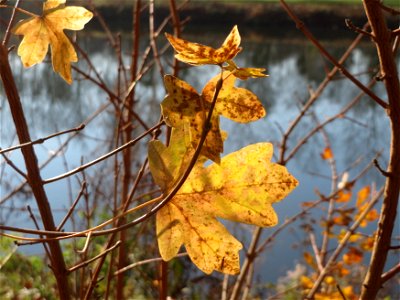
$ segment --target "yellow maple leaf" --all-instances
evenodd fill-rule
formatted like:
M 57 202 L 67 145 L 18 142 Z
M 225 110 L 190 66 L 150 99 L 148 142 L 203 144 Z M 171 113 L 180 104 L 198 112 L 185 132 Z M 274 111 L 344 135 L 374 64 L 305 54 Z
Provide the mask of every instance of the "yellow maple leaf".
M 74 6 L 65 7 L 65 0 L 47 0 L 43 6 L 43 14 L 40 16 L 36 16 L 19 22 L 13 29 L 13 33 L 17 35 L 23 35 L 24 37 L 18 48 L 18 55 L 21 57 L 24 67 L 30 67 L 43 61 L 47 53 L 49 45 L 51 46 L 52 63 L 54 71 L 60 74 L 63 79 L 70 84 L 72 83 L 71 68 L 71 62 L 78 61 L 77 55 L 72 44 L 63 31 L 64 29 L 73 30 L 79 30 L 83 29 L 85 24 L 92 18 L 93 14 L 89 11 L 82 7 Z
M 241 39 L 237 26 L 235 25 L 221 46 L 217 49 L 204 45 L 187 41 L 173 36 L 167 33 L 166 32 L 166 36 L 168 40 L 177 53 L 175 56 L 180 61 L 193 65 L 197 65 L 212 64 L 219 65 L 230 60 L 236 56 L 242 49 L 239 47 Z
M 260 226 L 273 226 L 277 224 L 277 216 L 272 207 L 272 203 L 279 201 L 294 189 L 298 183 L 294 176 L 290 175 L 285 167 L 270 162 L 273 150 L 272 144 L 267 143 L 261 143 L 248 146 L 222 158 L 220 165 L 214 164 L 204 168 L 201 164 L 196 164 L 186 181 L 169 203 L 157 212 L 156 221 L 157 236 L 160 253 L 164 260 L 169 260 L 176 256 L 183 243 L 191 259 L 201 270 L 208 274 L 215 270 L 229 274 L 237 274 L 239 270 L 239 256 L 238 252 L 242 247 L 241 243 L 235 239 L 217 219 L 218 218 Z M 182 156 L 182 146 L 176 145 L 171 141 L 170 146 L 166 147 L 159 141 L 154 141 L 149 143 L 149 165 L 153 176 L 166 195 L 172 187 L 171 182 L 175 183 L 182 171 L 182 164 L 177 163 Z
M 177 128 L 183 128 L 186 134 L 186 137 L 193 147 L 196 147 L 201 137 L 204 126 L 213 98 L 220 75 L 216 76 L 209 81 L 204 88 L 201 95 L 189 84 L 171 75 L 164 76 L 164 83 L 167 90 L 167 95 L 161 104 L 162 113 L 167 124 L 172 127 Z M 218 95 L 216 103 L 211 120 L 211 125 L 202 150 L 202 154 L 215 162 L 219 162 L 219 156 L 223 151 L 223 147 L 224 133 L 219 130 L 219 114 L 237 122 L 245 123 L 257 120 L 265 116 L 266 112 L 257 96 L 247 89 L 234 87 L 236 78 L 227 72 L 223 72 L 223 83 Z
M 234 86 L 236 79 L 233 75 L 232 77 L 229 72 L 223 72 L 222 76 L 223 78 L 223 84 L 221 89 L 220 89 L 214 111 L 218 114 L 237 122 L 244 123 L 257 120 L 265 116 L 266 112 L 258 97 L 250 91 L 244 88 L 239 88 Z M 205 101 L 211 103 L 218 80 L 220 79 L 221 75 L 217 75 L 207 83 L 202 92 L 202 96 Z
M 192 86 L 176 77 L 167 74 L 164 78 L 164 84 L 167 90 L 167 95 L 161 104 L 162 111 L 166 124 L 175 128 L 180 128 L 184 130 L 187 141 L 193 148 L 196 147 L 200 139 L 211 103 L 205 102 Z M 213 115 L 211 121 L 211 126 L 202 149 L 202 154 L 214 161 L 219 162 L 221 153 L 223 152 L 223 136 L 219 127 L 219 120 L 218 115 Z

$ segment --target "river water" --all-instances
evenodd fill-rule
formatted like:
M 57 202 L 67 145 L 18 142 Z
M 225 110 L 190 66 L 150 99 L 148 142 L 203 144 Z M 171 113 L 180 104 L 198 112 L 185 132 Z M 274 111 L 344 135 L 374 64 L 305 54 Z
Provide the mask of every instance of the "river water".
M 225 152 L 229 153 L 249 144 L 259 142 L 273 142 L 277 153 L 282 130 L 286 130 L 299 112 L 299 108 L 324 78 L 326 73 L 331 67 L 313 46 L 298 33 L 286 38 L 269 38 L 267 33 L 253 32 L 248 29 L 243 37 L 242 46 L 244 50 L 237 56 L 237 65 L 267 68 L 268 77 L 239 83 L 258 95 L 267 110 L 267 116 L 261 120 L 245 125 L 222 119 L 222 127 L 229 135 L 225 145 Z M 14 52 L 11 56 L 12 69 L 18 84 L 32 139 L 40 138 L 58 131 L 76 127 L 107 102 L 107 95 L 90 82 L 73 73 L 76 79 L 71 87 L 59 79 L 48 62 L 25 70 Z M 337 165 L 339 175 L 349 171 L 350 179 L 369 163 L 378 151 L 382 151 L 381 165 L 386 167 L 390 139 L 388 123 L 385 112 L 365 95 L 356 106 L 347 113 L 345 118 L 338 119 L 325 127 Z M 282 201 L 274 205 L 281 222 L 302 210 L 301 202 L 317 200 L 316 189 L 327 196 L 331 188 L 329 164 L 320 155 L 325 147 L 324 136 L 318 133 L 305 144 L 287 164 L 287 168 L 301 182 L 295 191 Z M 80 165 L 81 161 L 89 161 L 111 150 L 110 143 L 115 125 L 115 118 L 110 106 L 93 121 L 58 155 L 42 170 L 42 178 L 50 178 Z M 293 268 L 307 246 L 303 245 L 304 235 L 299 228 L 301 222 L 297 222 L 278 236 L 274 243 L 261 257 L 256 272 L 263 281 L 274 281 L 288 270 Z M 289 144 L 290 149 L 311 129 L 316 125 L 316 117 L 319 123 L 341 111 L 359 92 L 353 84 L 338 74 L 294 132 Z M 115 88 L 118 64 L 112 49 L 103 35 L 86 33 L 77 42 L 86 50 L 106 83 Z M 155 124 L 160 114 L 159 104 L 165 95 L 158 69 L 154 67 L 137 87 L 137 102 L 135 107 L 148 124 Z M 347 69 L 365 84 L 372 78 L 377 66 L 377 61 L 374 50 L 369 42 L 365 41 L 352 52 L 346 63 Z M 24 188 L 20 193 L 1 203 L 0 222 L 11 226 L 33 227 L 26 210 L 18 210 L 29 205 L 36 207 Z M 55 212 L 56 223 L 60 221 L 79 188 L 77 180 L 79 176 L 46 185 L 51 205 Z M 1 90 L 1 147 L 5 148 L 18 143 L 3 90 Z M 184 68 L 180 77 L 192 84 L 199 92 L 209 78 L 218 72 L 217 68 L 208 67 Z M 1 196 L 3 200 L 23 179 L 1 160 Z M 231 28 L 220 28 L 211 34 L 199 36 L 195 30 L 191 35 L 189 26 L 186 32 L 186 38 L 208 44 L 217 45 Z M 36 146 L 39 163 L 43 163 L 69 136 L 64 135 Z M 338 59 L 351 41 L 347 38 L 337 38 L 323 41 L 323 45 Z M 365 185 L 382 186 L 383 180 L 377 169 L 372 169 L 355 186 L 354 191 Z M 146 141 L 135 147 L 135 154 L 139 159 L 134 169 L 139 165 L 146 150 Z M 86 173 L 89 178 L 106 169 L 112 162 L 104 162 Z M 14 151 L 7 156 L 24 171 L 24 167 L 19 151 Z M 244 226 L 239 228 L 240 235 L 245 234 L 244 241 L 248 243 L 251 227 Z M 24 252 L 32 254 L 43 252 L 40 247 L 25 247 Z M 382 83 L 378 84 L 373 90 L 384 98 Z M 113 179 L 111 174 L 101 185 L 111 184 Z M 128 51 L 122 58 L 129 65 Z M 130 43 L 122 37 L 126 51 Z M 273 232 L 272 228 L 264 230 L 266 236 Z M 359 164 L 349 170 L 350 165 L 359 160 Z M 160 37 L 160 46 L 166 43 Z M 168 64 L 164 60 L 164 66 L 168 71 Z

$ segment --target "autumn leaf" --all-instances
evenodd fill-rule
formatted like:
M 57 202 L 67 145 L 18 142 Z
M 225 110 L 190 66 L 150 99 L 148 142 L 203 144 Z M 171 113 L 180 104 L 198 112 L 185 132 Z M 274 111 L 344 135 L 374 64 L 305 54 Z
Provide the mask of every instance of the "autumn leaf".
M 183 243 L 191 259 L 201 270 L 208 274 L 215 270 L 229 274 L 237 274 L 239 270 L 239 256 L 238 252 L 242 247 L 241 243 L 235 239 L 217 219 L 218 218 L 266 227 L 276 225 L 278 220 L 275 212 L 272 207 L 272 203 L 279 201 L 294 189 L 298 183 L 294 176 L 290 175 L 285 167 L 270 162 L 272 155 L 272 145 L 268 143 L 261 143 L 248 146 L 221 159 L 220 165 L 214 164 L 204 168 L 202 164 L 196 164 L 186 181 L 173 198 L 157 214 L 156 219 L 157 235 L 160 253 L 163 259 L 168 261 L 177 255 L 180 247 Z M 168 148 L 158 141 L 154 141 L 149 143 L 149 166 L 155 180 L 166 195 L 172 188 L 170 182 L 176 182 L 182 171 L 182 167 L 185 163 L 176 163 L 182 155 L 182 148 L 171 142 Z
M 169 126 L 183 129 L 189 142 L 193 148 L 197 147 L 201 137 L 210 106 L 210 104 L 202 99 L 202 98 L 192 86 L 176 77 L 167 74 L 164 78 L 164 84 L 167 90 L 167 95 L 161 104 L 162 113 L 165 121 Z M 223 135 L 220 130 L 219 125 L 219 120 L 218 115 L 213 115 L 211 119 L 211 125 L 202 149 L 201 154 L 216 162 L 220 161 L 220 155 L 223 151 Z
M 263 68 L 241 68 L 236 65 L 232 60 L 230 60 L 226 62 L 228 65 L 223 67 L 223 69 L 231 72 L 235 77 L 240 79 L 242 80 L 246 80 L 249 78 L 255 78 L 266 77 L 269 75 L 264 74 L 265 69 Z
M 330 147 L 327 147 L 323 149 L 325 150 L 321 153 L 321 155 L 322 159 L 327 160 L 332 159 L 333 157 L 333 153 Z
M 241 40 L 237 26 L 235 25 L 221 46 L 217 49 L 197 43 L 189 42 L 185 40 L 177 38 L 167 33 L 166 32 L 166 36 L 168 40 L 177 53 L 175 56 L 180 61 L 193 65 L 198 65 L 211 64 L 220 65 L 225 62 L 235 57 L 241 50 L 239 46 Z
M 348 265 L 359 263 L 362 261 L 363 257 L 363 252 L 358 249 L 354 247 L 349 247 L 349 251 L 343 255 L 343 262 Z
M 300 278 L 300 284 L 303 289 L 310 289 L 312 288 L 314 284 L 314 280 L 311 279 L 311 278 L 304 275 L 303 274 Z
M 357 207 L 361 207 L 361 206 L 369 197 L 371 193 L 371 191 L 370 186 L 365 186 L 359 190 L 357 194 L 357 198 L 356 205 Z
M 340 203 L 344 203 L 349 201 L 351 200 L 352 192 L 350 191 L 340 190 L 338 193 L 336 199 L 335 197 L 336 202 Z
M 171 75 L 164 76 L 164 83 L 167 90 L 167 95 L 161 104 L 162 113 L 167 124 L 172 127 L 177 128 L 184 128 L 192 147 L 196 147 L 201 137 L 206 119 L 213 99 L 217 83 L 221 75 L 216 76 L 209 81 L 204 88 L 201 95 L 189 84 Z M 224 135 L 219 128 L 219 114 L 237 122 L 245 123 L 257 120 L 265 116 L 266 112 L 257 96 L 247 89 L 234 87 L 236 78 L 229 75 L 229 72 L 223 72 L 223 83 L 219 93 L 213 113 L 209 130 L 201 154 L 216 162 L 219 162 L 219 156 L 223 151 L 223 145 Z
M 18 55 L 21 57 L 24 67 L 30 67 L 43 61 L 47 53 L 49 45 L 51 46 L 52 63 L 54 71 L 60 74 L 63 79 L 70 84 L 72 83 L 71 66 L 71 62 L 78 62 L 77 55 L 70 41 L 63 31 L 64 29 L 73 30 L 79 30 L 83 29 L 85 24 L 92 18 L 93 14 L 89 11 L 82 7 L 74 6 L 65 7 L 65 0 L 49 0 L 44 3 L 42 16 L 36 16 L 19 22 L 13 29 L 14 34 L 24 36 L 18 48 Z
M 222 115 L 227 118 L 240 123 L 245 123 L 257 120 L 265 116 L 266 112 L 258 97 L 250 91 L 244 88 L 239 88 L 234 86 L 236 79 L 233 75 L 232 77 L 229 72 L 222 72 L 223 84 L 221 89 L 220 89 L 214 111 L 218 114 Z M 207 83 L 202 92 L 202 96 L 205 101 L 211 103 L 217 83 L 221 76 L 222 75 L 217 75 Z

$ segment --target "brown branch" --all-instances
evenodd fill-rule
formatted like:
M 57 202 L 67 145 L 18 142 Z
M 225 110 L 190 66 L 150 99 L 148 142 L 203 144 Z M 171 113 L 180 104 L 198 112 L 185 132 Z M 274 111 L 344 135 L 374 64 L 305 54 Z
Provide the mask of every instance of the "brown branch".
M 400 15 L 400 10 L 397 10 L 393 8 L 389 7 L 385 5 L 384 5 L 383 1 L 378 1 L 379 3 L 379 5 L 381 9 L 390 13 L 394 15 Z
M 387 111 L 390 122 L 391 136 L 390 154 L 387 172 L 392 175 L 386 178 L 384 195 L 378 225 L 378 231 L 376 235 L 368 270 L 362 286 L 360 300 L 375 299 L 377 294 L 381 287 L 381 278 L 387 258 L 392 235 L 395 224 L 399 199 L 400 189 L 400 86 L 395 57 L 392 51 L 392 38 L 391 33 L 386 24 L 384 16 L 381 9 L 380 1 L 374 0 L 363 0 L 364 8 L 372 29 L 372 33 L 375 37 L 375 44 L 380 64 L 380 71 L 383 77 L 389 105 Z
M 380 165 L 378 160 L 376 158 L 374 161 L 375 168 L 376 167 L 383 176 L 388 177 L 390 177 L 394 174 L 390 174 L 392 173 L 386 171 L 383 169 L 382 168 Z
M 5 46 L 0 45 L 0 73 L 3 83 L 4 88 L 8 101 L 20 143 L 22 144 L 31 142 L 29 131 L 17 88 L 12 73 L 8 58 L 8 52 Z M 43 184 L 39 168 L 37 162 L 37 158 L 33 146 L 31 145 L 21 149 L 27 170 L 28 182 L 31 188 L 38 206 L 45 230 L 55 231 L 55 226 L 53 216 L 47 196 Z M 58 241 L 53 241 L 48 244 L 50 249 L 53 272 L 56 278 L 60 299 L 70 299 L 70 293 L 64 259 L 61 247 Z
M 350 19 L 345 19 L 345 23 L 348 28 L 354 31 L 363 35 L 372 38 L 370 39 L 374 39 L 374 36 L 370 33 L 354 25 Z
M 68 211 L 66 215 L 57 227 L 56 230 L 59 231 L 61 230 L 72 213 L 79 201 L 82 196 L 85 192 L 87 185 L 85 181 L 83 181 L 81 187 L 81 188 L 76 198 L 71 206 Z
M 397 274 L 400 273 L 400 263 L 399 263 L 392 268 L 383 274 L 382 274 L 380 282 L 381 286 L 382 285 L 386 282 L 392 278 Z

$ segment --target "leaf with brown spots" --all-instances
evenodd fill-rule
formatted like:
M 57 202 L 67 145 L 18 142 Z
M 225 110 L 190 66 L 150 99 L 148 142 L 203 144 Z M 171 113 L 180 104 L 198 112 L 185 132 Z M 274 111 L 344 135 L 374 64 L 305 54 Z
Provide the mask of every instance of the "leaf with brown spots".
M 268 143 L 261 143 L 248 146 L 240 150 L 223 157 L 220 164 L 213 164 L 207 167 L 197 164 L 183 185 L 169 203 L 158 212 L 156 218 L 156 226 L 158 242 L 161 255 L 164 260 L 169 260 L 176 256 L 183 243 L 191 259 L 201 270 L 208 274 L 215 270 L 228 274 L 237 274 L 239 270 L 239 251 L 242 247 L 241 243 L 235 239 L 217 219 L 218 218 L 265 227 L 276 225 L 278 220 L 272 204 L 281 200 L 289 194 L 298 184 L 297 180 L 282 166 L 271 162 L 273 147 Z M 182 166 L 176 163 L 182 155 L 181 150 L 171 142 L 170 146 L 166 147 L 158 141 L 152 141 L 149 146 L 149 165 L 156 182 L 160 184 L 165 195 L 172 189 L 170 182 L 175 182 L 182 171 Z M 170 174 L 165 177 L 164 173 Z
M 171 127 L 183 129 L 185 133 L 185 137 L 188 143 L 190 143 L 191 147 L 196 148 L 200 140 L 208 112 L 210 107 L 210 103 L 203 101 L 202 97 L 198 94 L 194 88 L 184 81 L 171 75 L 164 76 L 164 83 L 167 90 L 167 95 L 161 104 L 162 112 L 166 123 Z M 213 115 L 211 121 L 211 126 L 202 149 L 201 154 L 216 162 L 220 161 L 220 155 L 223 151 L 223 140 L 219 125 L 219 120 L 218 115 Z
M 25 35 L 18 49 L 18 55 L 21 57 L 24 67 L 30 67 L 43 61 L 48 51 L 49 44 L 51 46 L 52 54 L 52 63 L 54 71 L 60 74 L 63 79 L 70 84 L 72 83 L 71 68 L 71 62 L 77 62 L 78 58 L 73 46 L 63 31 L 64 29 L 75 30 L 79 30 L 83 29 L 85 24 L 92 18 L 93 14 L 89 11 L 82 7 L 74 6 L 65 7 L 66 0 L 48 0 L 43 5 L 43 12 L 42 16 L 36 16 L 19 22 L 13 29 L 13 33 L 17 35 Z
M 236 25 L 235 25 L 227 37 L 222 45 L 217 49 L 204 45 L 187 41 L 173 36 L 166 33 L 166 36 L 168 40 L 177 53 L 175 56 L 180 61 L 193 65 L 198 65 L 211 64 L 220 65 L 225 62 L 234 58 L 241 50 L 239 46 L 241 40 L 239 32 Z
M 265 116 L 266 112 L 258 97 L 255 94 L 248 90 L 243 88 L 238 88 L 234 86 L 236 78 L 229 73 L 231 72 L 223 72 L 223 84 L 218 96 L 215 108 L 215 113 L 222 115 L 225 117 L 237 122 L 244 123 L 257 120 Z M 203 99 L 207 102 L 211 103 L 216 85 L 221 75 L 217 75 L 207 83 L 202 92 Z

